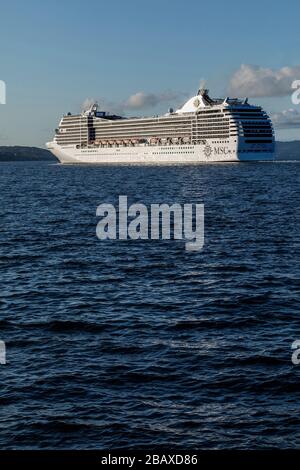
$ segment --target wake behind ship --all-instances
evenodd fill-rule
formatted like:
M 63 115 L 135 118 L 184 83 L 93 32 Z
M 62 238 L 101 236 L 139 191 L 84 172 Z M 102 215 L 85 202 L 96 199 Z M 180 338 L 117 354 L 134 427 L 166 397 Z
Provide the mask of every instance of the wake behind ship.
M 153 117 L 143 117 L 127 118 L 98 110 L 97 102 L 86 111 L 77 115 L 67 114 L 61 120 L 53 141 L 46 144 L 53 154 L 64 164 L 84 163 L 91 164 L 125 163 L 160 164 L 210 162 L 249 161 L 272 160 L 274 156 L 274 134 L 271 120 L 261 107 L 248 104 L 248 99 L 242 100 L 234 98 L 216 99 L 210 98 L 206 89 L 200 89 L 197 95 L 189 99 L 182 107 L 175 111 L 171 109 L 164 115 Z

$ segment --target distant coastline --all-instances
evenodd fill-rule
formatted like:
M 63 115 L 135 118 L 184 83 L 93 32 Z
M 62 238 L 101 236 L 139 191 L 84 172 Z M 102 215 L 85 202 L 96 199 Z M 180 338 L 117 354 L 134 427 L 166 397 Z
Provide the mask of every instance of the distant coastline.
M 45 149 L 40 148 L 36 147 L 20 146 L 0 146 L 0 162 L 4 162 L 15 161 L 15 162 L 22 161 L 49 161 L 56 162 L 57 160 L 52 153 Z
M 0 146 L 0 162 L 7 162 L 12 161 L 16 162 L 21 161 L 49 161 L 56 162 L 57 160 L 50 151 L 40 148 L 36 147 L 20 146 Z M 300 160 L 300 140 L 284 142 L 276 142 L 276 160 L 284 160 L 288 161 L 293 160 Z
M 294 141 L 282 142 L 276 142 L 276 160 L 285 160 L 289 161 L 294 160 L 300 160 L 300 143 L 299 139 Z

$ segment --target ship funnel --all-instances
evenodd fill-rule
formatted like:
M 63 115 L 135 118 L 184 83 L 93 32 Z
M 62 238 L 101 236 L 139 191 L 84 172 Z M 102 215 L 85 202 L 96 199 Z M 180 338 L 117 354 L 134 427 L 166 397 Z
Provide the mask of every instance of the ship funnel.
M 207 106 L 211 105 L 210 106 L 214 104 L 214 100 L 209 97 L 209 90 L 205 88 L 200 88 L 198 91 L 198 97 L 199 95 L 202 97 L 203 103 Z
M 203 87 L 201 87 L 200 89 L 199 87 L 198 94 L 199 95 L 203 96 L 208 95 L 209 91 L 209 90 Z

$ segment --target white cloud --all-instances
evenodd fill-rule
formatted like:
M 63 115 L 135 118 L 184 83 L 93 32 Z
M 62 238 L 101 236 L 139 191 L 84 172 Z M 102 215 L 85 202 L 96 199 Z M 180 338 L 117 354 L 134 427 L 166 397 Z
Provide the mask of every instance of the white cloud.
M 130 96 L 124 103 L 124 107 L 130 109 L 139 109 L 152 108 L 156 106 L 161 103 L 170 103 L 178 101 L 178 99 L 182 99 L 187 94 L 183 93 L 168 92 L 158 93 L 146 93 L 141 91 L 137 93 Z
M 235 72 L 230 81 L 228 92 L 230 96 L 266 97 L 285 96 L 292 94 L 292 82 L 295 80 L 300 79 L 300 66 L 289 67 L 287 66 L 277 70 L 252 65 L 242 64 L 240 68 Z
M 275 128 L 279 129 L 300 128 L 300 112 L 298 112 L 298 110 L 292 108 L 287 110 L 272 114 L 271 118 Z
M 152 107 L 156 106 L 159 102 L 159 99 L 157 95 L 150 93 L 149 94 L 142 92 L 138 92 L 138 93 L 131 95 L 125 103 L 125 105 L 129 108 L 138 109 L 148 107 Z
M 132 95 L 127 99 L 120 102 L 114 102 L 101 98 L 100 99 L 86 98 L 81 106 L 82 111 L 86 111 L 91 105 L 97 101 L 101 110 L 110 111 L 108 112 L 122 115 L 131 110 L 140 110 L 153 108 L 162 103 L 169 105 L 176 105 L 188 96 L 187 93 L 181 92 L 174 92 L 170 91 L 159 93 L 146 93 L 141 91 Z

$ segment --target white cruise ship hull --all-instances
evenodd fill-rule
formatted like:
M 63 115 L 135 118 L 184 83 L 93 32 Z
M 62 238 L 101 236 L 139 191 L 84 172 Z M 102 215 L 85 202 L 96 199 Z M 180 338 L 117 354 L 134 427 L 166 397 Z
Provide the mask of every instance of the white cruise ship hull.
M 217 145 L 208 141 L 205 145 L 171 145 L 161 146 L 141 145 L 133 147 L 98 147 L 78 148 L 74 145 L 59 146 L 55 141 L 47 143 L 47 147 L 55 155 L 62 164 L 161 164 L 183 164 L 223 162 L 254 161 L 272 161 L 274 158 L 274 153 L 269 151 L 264 151 L 263 146 L 251 149 L 247 145 L 243 148 L 238 148 L 236 143 L 221 145 Z

